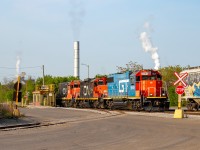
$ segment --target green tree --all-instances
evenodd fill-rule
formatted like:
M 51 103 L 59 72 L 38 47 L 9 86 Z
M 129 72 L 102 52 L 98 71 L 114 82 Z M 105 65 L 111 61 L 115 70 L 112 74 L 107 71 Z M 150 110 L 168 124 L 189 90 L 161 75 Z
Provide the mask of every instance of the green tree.
M 29 80 L 24 81 L 25 83 L 23 85 L 23 89 L 22 87 L 23 95 L 22 93 L 23 97 L 25 96 L 29 96 L 26 98 L 30 101 L 32 101 L 33 97 L 33 94 L 32 93 L 35 89 L 35 80 L 31 78 L 27 79 Z
M 175 86 L 170 86 L 168 89 L 168 93 L 170 94 L 168 94 L 170 102 L 170 106 L 177 106 L 178 104 L 178 96 L 175 91 Z
M 160 68 L 159 71 L 162 75 L 162 78 L 165 83 L 166 83 L 167 88 L 171 87 L 172 85 L 173 87 L 173 83 L 177 80 L 177 78 L 174 74 L 175 72 L 180 73 L 184 68 L 178 65 L 176 66 L 171 66 Z
M 96 78 L 107 77 L 107 75 L 104 75 L 98 74 L 94 77 Z
M 179 73 L 187 67 L 182 67 L 179 65 L 175 66 L 171 66 L 160 68 L 159 71 L 161 73 L 162 77 L 162 79 L 165 84 L 164 86 L 165 86 L 168 92 L 168 94 L 170 101 L 170 106 L 177 106 L 178 100 L 177 94 L 175 92 L 175 86 L 173 85 L 174 83 L 177 79 L 177 78 L 174 73 L 176 72 Z
M 143 67 L 143 66 L 139 64 L 136 63 L 138 62 L 134 62 L 130 61 L 130 63 L 129 61 L 127 65 L 126 63 L 126 67 L 121 67 L 117 66 L 117 71 L 121 73 L 128 71 L 131 71 L 135 73 L 144 68 Z
M 0 102 L 12 101 L 13 97 L 13 92 L 14 90 L 13 89 L 14 83 L 11 81 L 7 82 L 5 83 L 7 84 L 2 85 L 1 83 L 0 88 Z
M 50 75 L 45 75 L 44 77 L 44 81 L 45 85 L 54 84 L 55 84 L 55 91 L 59 90 L 58 89 L 59 83 L 65 82 L 69 82 L 73 80 L 78 80 L 78 78 L 73 76 L 63 77 L 54 77 Z M 43 85 L 43 77 L 42 79 L 41 77 L 36 80 L 36 85 L 40 85 L 39 86 Z

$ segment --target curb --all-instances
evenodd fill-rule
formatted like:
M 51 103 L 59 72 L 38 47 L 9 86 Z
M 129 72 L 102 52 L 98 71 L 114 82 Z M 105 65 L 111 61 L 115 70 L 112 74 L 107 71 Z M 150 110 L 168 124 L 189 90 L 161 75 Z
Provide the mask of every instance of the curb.
M 2 131 L 15 130 L 18 128 L 32 128 L 40 125 L 42 123 L 37 122 L 35 123 L 28 123 L 24 124 L 10 125 L 0 127 L 1 132 Z

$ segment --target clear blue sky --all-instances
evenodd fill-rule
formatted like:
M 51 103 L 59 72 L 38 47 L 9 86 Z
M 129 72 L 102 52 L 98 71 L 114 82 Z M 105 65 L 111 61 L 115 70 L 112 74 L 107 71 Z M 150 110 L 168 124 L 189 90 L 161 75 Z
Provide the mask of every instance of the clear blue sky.
M 141 42 L 140 35 L 143 31 L 148 32 L 154 47 L 158 47 L 158 52 L 161 67 L 172 65 L 191 66 L 200 66 L 200 43 L 199 39 L 200 31 L 200 0 L 0 0 L 0 49 L 1 53 L 0 58 L 0 82 L 5 77 L 10 80 L 15 77 L 17 57 L 20 57 L 20 72 L 26 72 L 27 76 L 38 77 L 42 77 L 42 70 L 40 66 L 45 65 L 45 73 L 54 76 L 66 76 L 73 75 L 73 41 L 80 40 L 80 63 L 90 64 L 90 76 L 93 77 L 97 74 L 108 74 L 117 72 L 116 66 L 123 66 L 130 61 L 136 62 L 143 65 L 146 68 L 154 68 L 154 64 L 150 53 L 144 51 Z M 81 66 L 80 75 L 82 79 L 87 77 L 87 70 L 86 66 Z M 148 23 L 149 27 L 144 29 L 144 23 Z

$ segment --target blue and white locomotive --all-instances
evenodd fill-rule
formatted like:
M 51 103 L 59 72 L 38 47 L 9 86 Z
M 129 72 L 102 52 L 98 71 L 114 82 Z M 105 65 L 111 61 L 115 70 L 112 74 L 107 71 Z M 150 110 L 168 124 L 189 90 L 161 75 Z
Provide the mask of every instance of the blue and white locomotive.
M 116 103 L 117 104 L 121 103 L 126 104 L 127 107 L 131 109 L 140 110 L 150 110 L 154 109 L 163 110 L 168 110 L 169 108 L 169 103 L 166 91 L 163 87 L 161 74 L 157 71 L 153 70 L 141 70 L 136 73 L 129 71 L 122 73 L 117 73 L 109 75 L 107 81 L 108 91 L 108 95 L 107 99 L 109 99 L 109 105 L 112 106 Z

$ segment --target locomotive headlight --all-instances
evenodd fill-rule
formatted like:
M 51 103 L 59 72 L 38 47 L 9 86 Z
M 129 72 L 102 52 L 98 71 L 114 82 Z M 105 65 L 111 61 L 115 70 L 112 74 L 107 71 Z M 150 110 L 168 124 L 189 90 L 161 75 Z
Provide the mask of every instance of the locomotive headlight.
M 164 92 L 162 95 L 162 96 L 166 96 Z
M 151 94 L 150 92 L 150 96 L 153 96 L 152 92 Z

